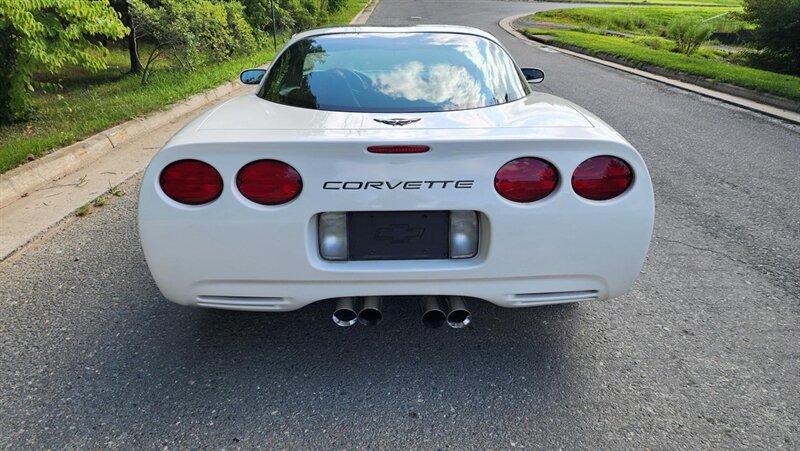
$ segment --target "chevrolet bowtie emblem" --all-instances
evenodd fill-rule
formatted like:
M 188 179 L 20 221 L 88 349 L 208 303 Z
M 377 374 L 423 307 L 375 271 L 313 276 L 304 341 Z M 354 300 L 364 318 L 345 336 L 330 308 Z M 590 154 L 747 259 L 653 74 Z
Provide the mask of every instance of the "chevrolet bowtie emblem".
M 421 118 L 399 118 L 383 119 L 379 119 L 375 118 L 374 121 L 378 122 L 393 126 L 403 126 L 408 124 L 417 122 L 421 120 Z
M 402 244 L 421 239 L 424 234 L 425 229 L 421 227 L 412 227 L 406 224 L 394 224 L 388 227 L 382 227 L 377 230 L 374 238 L 379 241 L 388 241 L 393 244 Z

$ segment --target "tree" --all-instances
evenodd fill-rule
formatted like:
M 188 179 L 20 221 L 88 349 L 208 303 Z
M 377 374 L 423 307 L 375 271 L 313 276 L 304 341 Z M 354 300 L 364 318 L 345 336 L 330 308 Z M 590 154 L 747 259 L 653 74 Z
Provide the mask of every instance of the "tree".
M 743 0 L 745 18 L 756 25 L 754 33 L 755 43 L 774 64 L 778 69 L 800 75 L 800 0 Z
M 89 38 L 122 38 L 128 31 L 107 0 L 0 0 L 0 57 L 3 63 L 0 67 L 0 122 L 8 122 L 23 118 L 31 112 L 31 94 L 37 86 L 32 77 L 35 71 L 44 70 L 54 74 L 66 64 L 72 64 L 93 70 L 100 70 L 106 68 L 105 57 L 108 51 L 101 44 L 93 42 Z
M 153 65 L 156 61 L 170 57 L 186 68 L 193 68 L 204 57 L 219 61 L 227 59 L 237 52 L 246 53 L 252 50 L 256 45 L 252 29 L 243 16 L 244 10 L 241 4 L 237 2 L 219 3 L 208 0 L 159 0 L 159 7 L 151 7 L 142 0 L 129 0 L 132 27 L 137 31 L 136 39 L 146 38 L 155 45 L 145 59 L 142 75 L 142 84 L 147 82 Z
M 346 0 L 321 0 L 273 0 L 275 11 L 276 28 L 281 32 L 287 32 L 295 33 L 315 26 L 323 22 L 328 12 L 332 12 L 342 7 Z M 257 30 L 272 33 L 272 16 L 270 0 L 242 0 L 245 10 L 245 16 L 252 27 Z

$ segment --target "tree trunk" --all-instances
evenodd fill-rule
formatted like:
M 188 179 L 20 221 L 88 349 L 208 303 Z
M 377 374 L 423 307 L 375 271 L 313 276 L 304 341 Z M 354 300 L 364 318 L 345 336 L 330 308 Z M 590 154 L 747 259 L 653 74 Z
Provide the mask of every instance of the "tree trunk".
M 130 73 L 140 73 L 143 68 L 141 62 L 139 58 L 138 45 L 136 38 L 135 33 L 132 28 L 131 32 L 127 38 L 130 58 Z
M 136 28 L 133 23 L 129 9 L 130 7 L 126 1 L 117 9 L 120 13 L 123 24 L 128 27 L 130 31 L 127 37 L 130 61 L 130 73 L 137 74 L 141 72 L 143 68 L 139 55 Z

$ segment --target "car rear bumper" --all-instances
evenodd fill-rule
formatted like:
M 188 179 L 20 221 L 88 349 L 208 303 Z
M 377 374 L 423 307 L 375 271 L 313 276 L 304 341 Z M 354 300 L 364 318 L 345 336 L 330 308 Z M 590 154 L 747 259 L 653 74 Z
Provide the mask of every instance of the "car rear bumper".
M 641 158 L 629 145 L 610 141 L 563 142 L 559 141 L 512 141 L 496 144 L 488 152 L 485 141 L 439 143 L 428 154 L 381 156 L 367 154 L 362 147 L 365 143 L 330 144 L 325 154 L 305 143 L 291 152 L 266 152 L 262 144 L 227 145 L 227 151 L 221 152 L 218 145 L 194 145 L 163 150 L 153 161 L 144 176 L 139 201 L 139 230 L 144 254 L 156 283 L 166 298 L 179 304 L 245 310 L 292 311 L 319 300 L 350 296 L 455 295 L 484 299 L 502 307 L 520 307 L 616 297 L 629 290 L 639 273 L 649 246 L 655 214 L 651 181 Z M 480 244 L 476 257 L 460 260 L 328 261 L 320 257 L 318 242 L 318 215 L 324 212 L 476 210 L 480 217 Z M 303 191 L 294 201 L 278 206 L 256 205 L 236 191 L 235 173 L 245 164 L 260 158 L 278 158 L 292 165 L 303 177 Z M 562 177 L 555 191 L 545 199 L 528 204 L 513 203 L 499 196 L 493 186 L 493 174 L 506 162 L 528 154 L 553 162 Z M 163 167 L 178 158 L 197 158 L 219 169 L 226 185 L 221 196 L 210 204 L 198 206 L 181 205 L 166 197 L 159 187 L 158 176 Z M 568 178 L 576 166 L 594 154 L 618 155 L 630 164 L 636 175 L 633 185 L 619 197 L 602 203 L 583 199 L 573 192 Z M 439 180 L 448 179 L 473 181 L 466 190 L 440 184 L 430 189 L 397 190 L 375 189 L 325 190 L 326 181 L 367 180 Z
M 279 281 L 203 281 L 195 283 L 192 288 L 194 295 L 180 299 L 180 304 L 212 308 L 251 311 L 292 311 L 319 300 L 355 296 L 457 295 L 485 300 L 502 307 L 513 308 L 526 307 L 603 299 L 607 296 L 608 290 L 603 280 L 595 277 L 570 277 L 506 279 L 456 280 L 412 280 L 396 281 L 375 280 L 349 284 L 324 281 L 283 282 Z M 276 296 L 265 296 L 266 292 Z M 582 286 L 584 290 L 574 290 Z

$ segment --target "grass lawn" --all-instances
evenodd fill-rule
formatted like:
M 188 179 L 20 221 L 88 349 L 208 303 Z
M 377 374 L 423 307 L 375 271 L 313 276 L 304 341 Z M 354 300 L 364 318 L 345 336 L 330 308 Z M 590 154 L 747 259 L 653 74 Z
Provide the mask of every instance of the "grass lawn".
M 554 10 L 541 12 L 535 15 L 536 20 L 572 25 L 593 27 L 636 34 L 645 34 L 658 35 L 662 33 L 673 19 L 680 16 L 687 17 L 697 20 L 705 20 L 732 11 L 740 11 L 742 8 L 720 7 L 667 7 L 661 6 L 643 7 L 629 6 L 627 7 L 606 7 L 567 9 Z M 715 26 L 715 31 L 735 32 L 749 25 L 745 22 L 729 18 L 724 16 L 708 21 Z
M 56 75 L 40 75 L 37 80 L 60 83 L 64 88 L 51 91 L 38 90 L 33 97 L 35 112 L 29 121 L 0 127 L 0 174 L 27 161 L 28 155 L 41 156 L 51 149 L 63 146 L 85 138 L 120 123 L 159 109 L 194 94 L 217 86 L 226 81 L 234 79 L 242 69 L 262 65 L 274 58 L 271 35 L 264 35 L 259 38 L 269 46 L 250 55 L 238 57 L 222 63 L 199 65 L 196 70 L 189 72 L 171 69 L 162 65 L 153 72 L 149 84 L 141 86 L 139 76 L 125 75 L 130 68 L 126 48 L 113 48 L 109 54 L 107 70 L 96 73 L 73 67 L 66 68 Z M 347 6 L 329 19 L 330 24 L 347 24 L 365 5 L 361 0 L 348 0 Z
M 741 0 L 542 0 L 540 1 L 566 3 L 607 3 L 611 4 L 615 3 L 622 4 L 664 5 L 713 6 L 741 6 Z
M 557 43 L 568 44 L 585 49 L 592 53 L 604 53 L 623 58 L 634 63 L 644 63 L 699 76 L 795 100 L 800 100 L 800 77 L 785 75 L 747 67 L 733 65 L 725 62 L 709 60 L 700 54 L 688 56 L 665 49 L 653 49 L 650 42 L 645 43 L 637 40 L 642 38 L 633 39 L 602 35 L 570 30 L 534 29 L 526 29 L 527 34 L 551 35 Z M 644 38 L 647 39 L 661 39 L 656 37 Z

